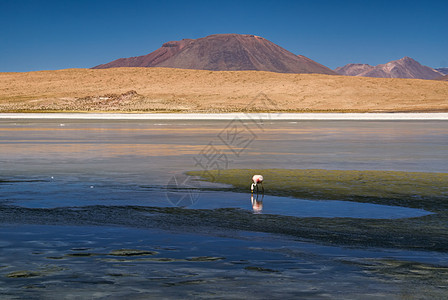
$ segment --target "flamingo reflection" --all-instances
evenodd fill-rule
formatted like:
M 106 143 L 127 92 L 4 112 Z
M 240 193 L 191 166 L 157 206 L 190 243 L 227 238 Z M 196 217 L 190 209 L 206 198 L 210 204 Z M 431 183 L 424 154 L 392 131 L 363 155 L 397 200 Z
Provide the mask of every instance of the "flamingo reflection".
M 263 207 L 263 201 L 264 195 L 263 193 L 260 200 L 258 195 L 258 193 L 254 199 L 254 194 L 251 194 L 251 204 L 252 202 L 253 213 L 258 214 L 262 213 Z

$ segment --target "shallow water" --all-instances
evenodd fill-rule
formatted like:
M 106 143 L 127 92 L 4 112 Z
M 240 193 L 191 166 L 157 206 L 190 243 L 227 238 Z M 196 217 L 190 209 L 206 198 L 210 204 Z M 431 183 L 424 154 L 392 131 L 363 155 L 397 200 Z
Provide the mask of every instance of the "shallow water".
M 397 297 L 418 292 L 416 287 L 410 286 L 403 292 L 401 284 L 389 284 L 385 278 L 377 278 L 357 265 L 357 261 L 367 261 L 385 257 L 396 259 L 421 260 L 421 254 L 410 251 L 391 251 L 376 249 L 362 250 L 315 245 L 264 234 L 245 232 L 225 232 L 202 234 L 147 229 L 141 230 L 116 227 L 64 226 L 59 227 L 22 225 L 20 226 L 2 226 L 2 237 L 9 241 L 2 245 L 3 253 L 0 262 L 1 272 L 8 276 L 0 278 L 0 291 L 5 297 L 19 295 L 26 298 L 86 298 L 125 297 L 136 298 L 155 297 L 244 298 L 254 298 L 303 297 L 307 299 L 329 299 L 340 298 L 375 299 Z M 140 249 L 152 254 L 129 256 L 114 255 L 118 249 L 124 248 Z M 444 263 L 445 256 L 436 253 L 427 255 L 428 260 Z M 13 277 L 16 270 L 30 270 L 29 277 Z
M 276 222 L 284 222 L 274 216 L 290 216 L 300 218 L 406 219 L 428 215 L 426 211 L 408 208 L 341 201 L 315 201 L 265 195 L 261 203 L 251 200 L 251 194 L 232 193 L 223 185 L 187 181 L 181 174 L 188 170 L 212 168 L 301 168 L 390 170 L 444 172 L 448 169 L 448 123 L 440 121 L 361 121 L 243 122 L 209 121 L 41 121 L 1 120 L 0 125 L 0 207 L 4 214 L 0 222 L 0 294 L 4 298 L 50 298 L 161 297 L 176 298 L 183 297 L 252 298 L 299 297 L 322 299 L 349 298 L 369 299 L 405 297 L 409 295 L 445 295 L 446 287 L 441 282 L 429 281 L 421 277 L 392 277 L 378 271 L 379 259 L 446 266 L 447 253 L 327 245 L 274 232 L 264 234 L 258 229 L 243 226 L 231 229 L 220 225 L 219 220 L 212 224 L 193 219 L 187 225 L 176 222 L 176 218 L 189 218 L 192 211 L 210 220 L 217 209 L 228 209 L 218 215 L 238 216 L 253 212 L 269 216 Z M 110 254 L 119 249 L 133 249 L 157 252 L 152 255 L 118 256 Z M 161 217 L 166 211 L 151 208 L 169 209 L 177 206 L 186 207 L 169 218 Z M 209 161 L 213 155 L 219 155 L 220 160 Z M 85 208 L 77 213 L 74 207 Z
M 135 206 L 158 207 L 183 206 L 188 209 L 202 209 L 239 208 L 259 213 L 300 217 L 323 217 L 328 218 L 341 217 L 356 218 L 389 219 L 418 217 L 431 214 L 430 212 L 420 209 L 345 201 L 327 200 L 318 201 L 268 195 L 230 192 L 201 190 L 199 184 L 193 190 L 187 191 L 159 186 L 152 186 L 106 182 L 96 178 L 90 178 L 87 182 L 79 178 L 65 177 L 53 178 L 37 177 L 25 179 L 21 177 L 12 177 L 9 182 L 3 183 L 4 189 L 0 197 L 4 204 L 32 208 L 49 208 L 91 206 L 97 205 L 114 206 Z M 191 201 L 176 202 L 177 197 L 182 198 L 189 195 L 191 192 Z

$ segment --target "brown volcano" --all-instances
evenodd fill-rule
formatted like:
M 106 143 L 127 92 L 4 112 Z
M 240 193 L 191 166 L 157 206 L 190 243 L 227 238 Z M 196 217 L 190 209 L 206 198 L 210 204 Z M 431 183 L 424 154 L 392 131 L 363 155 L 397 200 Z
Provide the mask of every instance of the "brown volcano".
M 302 55 L 296 55 L 273 43 L 261 37 L 252 35 L 230 34 L 218 34 L 196 39 L 184 39 L 180 41 L 174 41 L 163 44 L 162 47 L 147 55 L 137 57 L 125 58 L 121 58 L 111 62 L 94 67 L 94 69 L 121 67 L 161 67 L 221 71 L 232 71 L 247 70 L 268 71 L 282 73 L 315 73 L 336 75 L 336 73 L 330 69 Z

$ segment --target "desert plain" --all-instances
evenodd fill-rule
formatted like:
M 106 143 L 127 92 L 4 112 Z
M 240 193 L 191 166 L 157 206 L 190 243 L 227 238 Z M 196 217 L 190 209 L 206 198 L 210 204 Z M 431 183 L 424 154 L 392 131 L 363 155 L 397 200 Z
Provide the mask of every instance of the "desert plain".
M 110 69 L 71 69 L 17 73 L 0 73 L 0 112 L 87 112 L 204 113 L 257 112 L 275 111 L 284 112 L 448 112 L 448 81 L 409 79 L 373 78 L 315 74 L 288 74 L 258 71 L 215 71 L 162 68 L 112 68 Z

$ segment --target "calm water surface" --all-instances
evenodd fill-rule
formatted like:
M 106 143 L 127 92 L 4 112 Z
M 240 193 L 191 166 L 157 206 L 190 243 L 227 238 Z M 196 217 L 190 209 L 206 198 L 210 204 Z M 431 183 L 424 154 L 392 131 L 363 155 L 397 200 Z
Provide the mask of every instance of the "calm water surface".
M 208 217 L 221 209 L 227 209 L 229 214 L 252 213 L 253 208 L 250 195 L 226 191 L 227 186 L 185 180 L 183 173 L 189 170 L 239 168 L 291 168 L 379 170 L 446 172 L 448 168 L 448 123 L 433 121 L 304 121 L 300 122 L 186 121 L 41 121 L 1 120 L 0 125 L 0 205 L 4 218 L 0 219 L 0 295 L 4 298 L 145 298 L 150 297 L 245 298 L 301 297 L 315 299 L 355 299 L 402 298 L 411 295 L 445 295 L 446 287 L 408 279 L 393 281 L 372 271 L 368 263 L 379 258 L 448 266 L 446 253 L 368 248 L 342 247 L 321 244 L 276 233 L 263 233 L 247 227 L 234 230 L 220 228 L 219 223 L 204 226 L 199 218 L 189 226 L 179 225 L 172 219 L 157 218 L 157 214 L 181 206 L 186 207 L 178 211 L 180 219 L 188 217 L 189 212 L 198 210 Z M 283 215 L 297 217 L 400 219 L 423 216 L 430 213 L 419 209 L 338 201 L 315 201 L 265 195 L 263 199 L 263 215 Z M 120 248 L 144 251 L 117 255 Z

